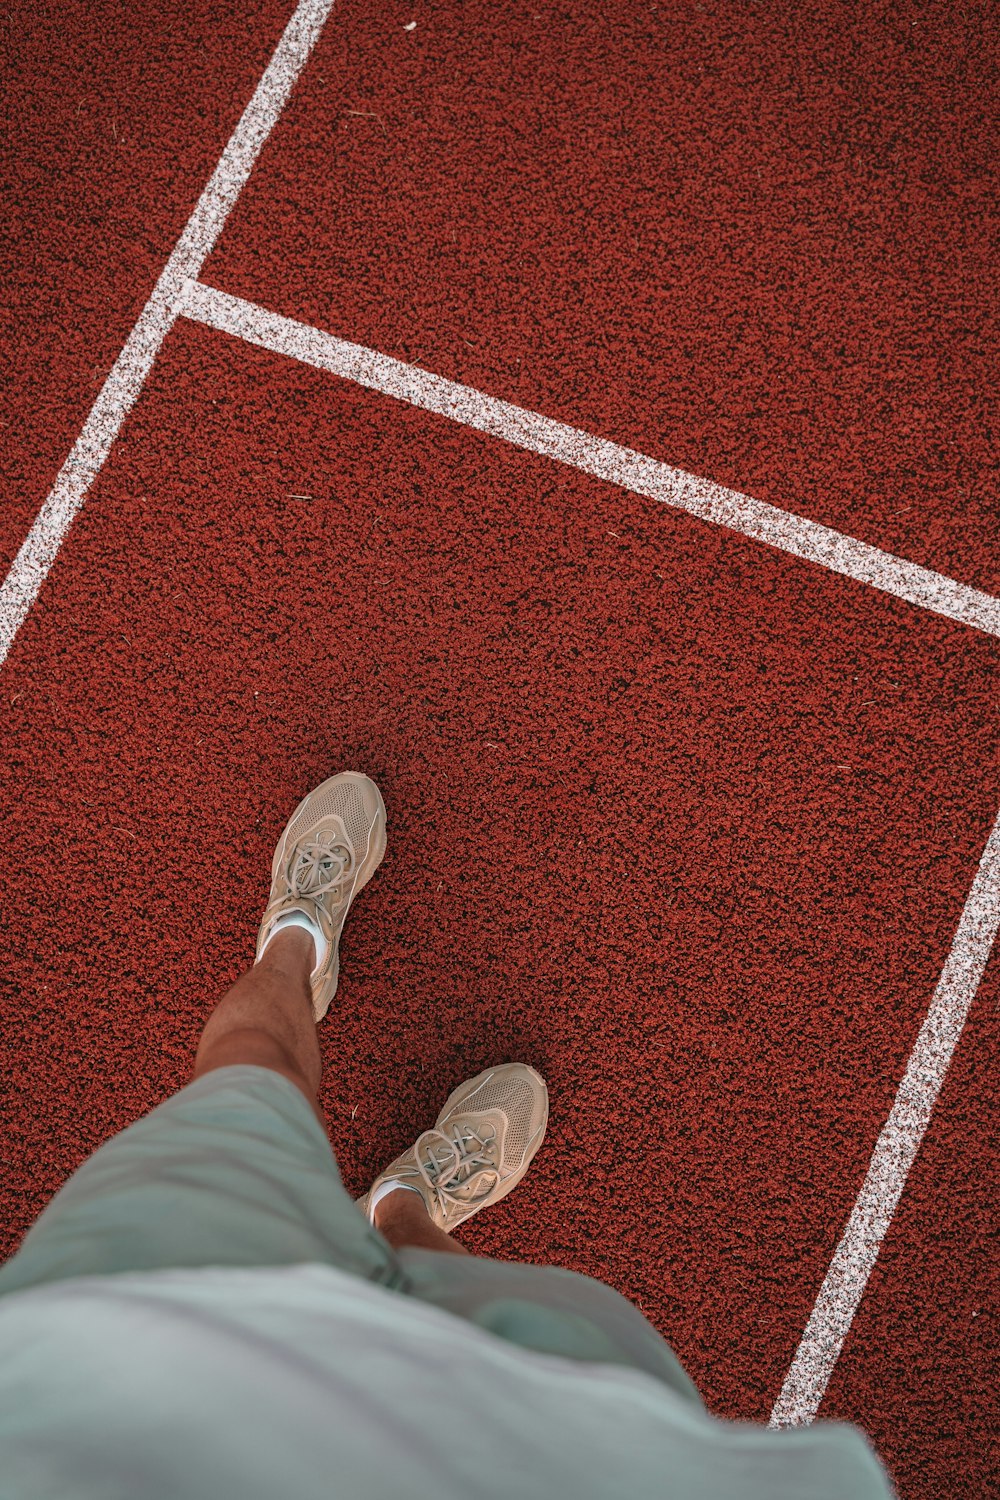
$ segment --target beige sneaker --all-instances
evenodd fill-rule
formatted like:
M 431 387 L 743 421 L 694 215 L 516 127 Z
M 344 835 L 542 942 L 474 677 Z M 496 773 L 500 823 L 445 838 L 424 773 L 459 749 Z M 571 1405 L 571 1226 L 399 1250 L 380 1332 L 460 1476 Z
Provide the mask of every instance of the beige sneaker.
M 326 956 L 311 974 L 315 1020 L 322 1020 L 336 991 L 339 973 L 339 940 L 351 903 L 380 865 L 386 848 L 386 809 L 377 785 L 363 773 L 350 771 L 334 775 L 308 794 L 295 809 L 276 847 L 272 865 L 271 895 L 259 929 L 255 962 L 259 960 L 280 919 L 296 912 L 303 913 L 318 927 L 327 944 Z
M 537 1072 L 523 1063 L 507 1063 L 486 1070 L 457 1088 L 448 1098 L 433 1128 L 422 1132 L 414 1146 L 391 1163 L 377 1178 L 357 1206 L 374 1223 L 372 1201 L 381 1185 L 394 1181 L 418 1190 L 434 1223 L 448 1233 L 479 1210 L 501 1200 L 520 1182 L 544 1137 L 548 1116 L 548 1096 L 545 1082 Z

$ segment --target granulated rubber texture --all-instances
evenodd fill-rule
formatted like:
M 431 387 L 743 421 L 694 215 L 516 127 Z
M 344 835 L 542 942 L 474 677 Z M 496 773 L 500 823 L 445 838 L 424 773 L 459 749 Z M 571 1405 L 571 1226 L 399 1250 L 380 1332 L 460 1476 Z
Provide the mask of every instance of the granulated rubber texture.
M 992 351 L 998 339 L 991 228 L 1000 129 L 988 103 L 997 81 L 996 25 L 987 6 L 832 5 L 532 4 L 512 14 L 478 0 L 421 7 L 414 32 L 403 30 L 412 9 L 344 0 L 203 275 L 207 283 L 714 479 L 989 591 L 1000 592 Z
M 667 1336 L 717 1414 L 765 1421 L 788 1369 L 944 964 L 997 807 L 997 641 L 866 587 L 466 429 L 182 320 L 172 332 L 0 675 L 0 934 L 5 1053 L 3 1247 L 7 1252 L 85 1155 L 186 1081 L 206 1014 L 252 958 L 275 841 L 305 791 L 345 767 L 374 776 L 388 804 L 389 852 L 345 928 L 339 994 L 322 1030 L 325 1108 L 347 1188 L 355 1195 L 433 1119 L 453 1086 L 493 1062 L 522 1059 L 543 1072 L 552 1097 L 548 1138 L 517 1192 L 459 1231 L 477 1253 L 564 1265 L 615 1285 Z M 708 476 L 987 589 L 999 586 L 989 489 L 985 168 L 997 155 L 981 103 L 993 59 L 978 10 L 807 8 L 376 6 L 339 3 L 203 275 L 208 283 Z M 0 539 L 12 558 L 271 53 L 291 6 L 196 6 L 184 16 L 143 3 L 15 24 L 12 373 L 3 461 L 10 495 Z M 820 1414 L 859 1422 L 888 1461 L 903 1500 L 981 1496 L 988 1489 L 986 1027 L 998 993 L 993 962 Z
M 87 5 L 11 5 L 1 21 L 6 59 L 3 82 L 6 148 L 0 167 L 0 258 L 4 294 L 0 302 L 0 339 L 5 351 L 0 379 L 0 480 L 0 570 L 6 572 L 151 291 L 262 72 L 289 16 L 288 0 L 242 0 L 239 5 L 202 0 L 140 0 L 125 7 L 116 0 L 87 0 Z

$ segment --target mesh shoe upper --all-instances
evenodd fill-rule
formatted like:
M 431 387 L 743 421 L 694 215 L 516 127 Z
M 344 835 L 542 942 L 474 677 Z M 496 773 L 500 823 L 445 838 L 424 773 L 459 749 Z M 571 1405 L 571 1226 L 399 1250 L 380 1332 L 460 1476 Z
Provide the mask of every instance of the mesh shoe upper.
M 433 1128 L 423 1132 L 412 1147 L 383 1171 L 360 1203 L 366 1215 L 372 1191 L 390 1178 L 418 1189 L 434 1222 L 448 1232 L 480 1209 L 500 1200 L 519 1183 L 544 1137 L 548 1115 L 547 1087 L 538 1073 L 523 1063 L 508 1063 L 486 1070 L 452 1092 Z
M 315 921 L 329 944 L 326 959 L 312 974 L 314 1012 L 318 1021 L 326 1013 L 337 987 L 339 971 L 339 940 L 350 905 L 381 863 L 386 844 L 386 813 L 377 785 L 360 772 L 342 772 L 323 783 L 305 797 L 293 813 L 277 845 L 273 859 L 271 894 L 258 934 L 257 953 L 258 959 L 279 916 L 300 909 Z

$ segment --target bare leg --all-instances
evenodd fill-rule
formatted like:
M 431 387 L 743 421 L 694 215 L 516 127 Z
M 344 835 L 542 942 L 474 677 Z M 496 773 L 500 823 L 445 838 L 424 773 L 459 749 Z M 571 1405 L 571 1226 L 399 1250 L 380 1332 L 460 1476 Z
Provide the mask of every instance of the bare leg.
M 238 1064 L 264 1066 L 287 1077 L 300 1088 L 326 1131 L 326 1123 L 316 1100 L 322 1069 L 309 978 L 316 957 L 312 936 L 301 928 L 290 928 L 279 933 L 269 945 L 261 961 L 242 975 L 222 998 L 206 1024 L 198 1047 L 193 1074 L 195 1079 L 216 1068 Z
M 204 1029 L 196 1055 L 193 1077 L 197 1078 L 216 1068 L 244 1063 L 266 1067 L 290 1079 L 303 1092 L 326 1133 L 327 1127 L 316 1098 L 323 1068 L 312 1007 L 310 973 L 316 959 L 312 936 L 301 928 L 284 929 L 271 941 L 261 961 L 242 975 L 216 1006 Z M 469 1253 L 432 1222 L 420 1198 L 410 1191 L 400 1190 L 387 1195 L 376 1207 L 376 1227 L 395 1249 L 408 1245 L 463 1254 Z
M 462 1246 L 450 1238 L 449 1234 L 433 1223 L 421 1198 L 414 1192 L 407 1190 L 397 1190 L 386 1195 L 375 1207 L 375 1226 L 393 1248 L 398 1249 L 408 1246 L 444 1251 L 466 1255 L 470 1253 Z

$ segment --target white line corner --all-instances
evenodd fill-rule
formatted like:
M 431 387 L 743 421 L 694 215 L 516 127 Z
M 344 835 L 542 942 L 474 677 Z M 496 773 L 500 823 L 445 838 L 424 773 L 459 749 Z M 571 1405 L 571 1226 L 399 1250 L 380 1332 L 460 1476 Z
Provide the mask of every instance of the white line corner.
M 40 591 L 71 524 L 142 389 L 163 342 L 174 323 L 188 283 L 197 276 L 214 245 L 319 36 L 334 0 L 300 0 L 259 82 L 87 418 L 0 589 L 0 667 L 5 662 L 15 638 Z

